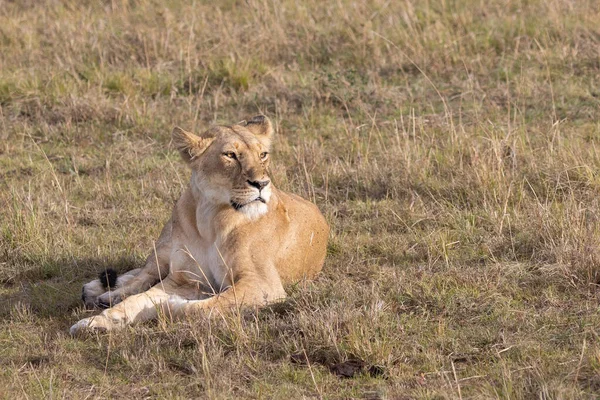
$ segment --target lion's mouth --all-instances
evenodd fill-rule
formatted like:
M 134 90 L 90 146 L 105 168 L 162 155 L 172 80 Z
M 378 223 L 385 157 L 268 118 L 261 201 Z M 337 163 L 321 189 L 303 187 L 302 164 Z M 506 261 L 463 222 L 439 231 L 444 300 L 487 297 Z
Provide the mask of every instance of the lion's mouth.
M 231 203 L 232 207 L 236 210 L 238 210 L 254 202 L 258 201 L 263 203 L 266 204 L 266 200 L 260 196 L 248 202 L 244 203 L 240 203 L 233 201 L 231 201 Z

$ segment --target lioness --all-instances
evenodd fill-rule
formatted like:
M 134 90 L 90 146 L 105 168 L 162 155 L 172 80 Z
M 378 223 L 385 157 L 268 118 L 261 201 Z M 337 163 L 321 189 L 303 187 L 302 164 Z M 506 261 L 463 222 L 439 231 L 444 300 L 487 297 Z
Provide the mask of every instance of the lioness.
M 190 184 L 175 205 L 170 219 L 163 229 L 144 267 L 112 279 L 115 288 L 106 292 L 98 279 L 83 286 L 83 299 L 88 304 L 111 306 L 98 315 L 81 320 L 71 327 L 70 332 L 73 336 L 87 329 L 109 330 L 156 317 L 159 310 L 175 318 L 200 310 L 222 309 L 240 305 L 257 306 L 282 299 L 286 296 L 283 285 L 315 276 L 321 269 L 324 261 L 329 228 L 323 216 L 315 205 L 293 194 L 286 193 L 275 188 L 266 173 L 270 160 L 269 152 L 273 131 L 272 123 L 263 114 L 231 126 L 216 126 L 197 136 L 178 127 L 172 131 L 173 143 L 192 171 Z

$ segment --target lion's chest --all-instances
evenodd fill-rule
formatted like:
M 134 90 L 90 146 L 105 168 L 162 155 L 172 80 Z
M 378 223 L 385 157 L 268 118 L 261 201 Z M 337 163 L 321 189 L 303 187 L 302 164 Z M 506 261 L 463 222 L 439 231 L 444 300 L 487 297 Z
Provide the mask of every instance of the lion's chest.
M 226 288 L 229 284 L 227 277 L 227 270 L 218 251 L 218 244 L 214 243 L 204 243 L 201 241 L 195 243 L 189 242 L 179 246 L 180 250 L 176 250 L 171 259 L 171 272 L 179 278 L 188 282 L 196 282 L 208 287 L 211 292 L 217 293 Z

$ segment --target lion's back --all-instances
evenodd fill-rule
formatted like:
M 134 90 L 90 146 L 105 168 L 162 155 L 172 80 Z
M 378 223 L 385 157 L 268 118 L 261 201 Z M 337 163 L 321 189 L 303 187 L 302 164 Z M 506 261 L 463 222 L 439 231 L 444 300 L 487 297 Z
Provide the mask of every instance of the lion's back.
M 324 262 L 329 231 L 329 227 L 323 215 L 316 205 L 294 194 L 278 191 L 278 195 L 287 216 L 287 225 L 278 255 L 277 268 L 283 283 L 293 283 L 305 278 L 311 279 L 321 271 Z

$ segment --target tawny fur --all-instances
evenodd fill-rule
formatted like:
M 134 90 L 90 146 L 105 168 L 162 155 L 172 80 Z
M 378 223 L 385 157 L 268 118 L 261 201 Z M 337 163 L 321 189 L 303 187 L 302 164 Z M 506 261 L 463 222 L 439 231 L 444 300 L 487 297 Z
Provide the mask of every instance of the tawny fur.
M 92 302 L 115 305 L 96 316 L 81 320 L 70 329 L 73 335 L 88 329 L 109 330 L 156 317 L 160 308 L 175 318 L 204 310 L 229 308 L 233 306 L 259 306 L 285 298 L 284 285 L 313 277 L 321 270 L 324 261 L 329 228 L 323 216 L 315 205 L 297 196 L 277 190 L 270 181 L 267 172 L 270 160 L 268 153 L 273 133 L 272 123 L 265 116 L 258 116 L 232 126 L 216 126 L 198 136 L 178 128 L 173 129 L 173 143 L 193 172 L 190 184 L 175 205 L 170 219 L 163 229 L 144 267 L 133 277 L 113 291 L 101 294 L 91 293 Z

